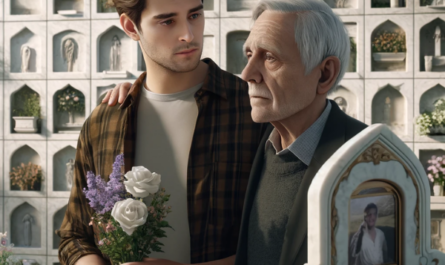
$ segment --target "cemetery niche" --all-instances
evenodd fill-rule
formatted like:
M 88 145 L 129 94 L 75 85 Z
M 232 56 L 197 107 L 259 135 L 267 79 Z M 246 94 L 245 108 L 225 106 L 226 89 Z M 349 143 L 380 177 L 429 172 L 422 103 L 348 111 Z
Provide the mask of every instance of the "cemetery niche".
M 84 38 L 80 33 L 72 30 L 68 30 L 60 33 L 54 36 L 53 41 L 53 72 L 84 72 L 84 67 L 83 63 L 84 61 L 84 56 L 82 52 Z
M 70 85 L 68 85 L 63 88 L 55 93 L 53 97 L 53 106 L 54 132 L 59 133 L 78 134 L 85 120 L 85 98 L 84 94 L 80 91 L 74 88 Z
M 53 11 L 55 15 L 56 14 L 67 16 L 82 16 L 84 11 L 84 0 L 53 0 L 54 2 L 54 7 Z
M 229 32 L 227 36 L 227 71 L 234 74 L 241 74 L 242 71 L 247 64 L 247 59 L 244 55 L 243 46 L 249 35 L 249 31 L 235 31 L 233 32 Z
M 9 177 L 10 179 L 10 190 L 31 191 L 41 191 L 41 184 L 44 179 L 42 170 L 40 164 L 40 157 L 38 153 L 30 147 L 28 145 L 24 145 L 13 153 L 11 157 Z
M 131 69 L 132 60 L 128 59 L 132 57 L 131 54 L 132 40 L 120 29 L 115 26 L 113 26 L 98 37 L 99 41 L 98 42 L 99 46 L 97 47 L 98 61 L 98 72 L 102 72 L 102 78 L 127 78 L 128 74 L 127 70 Z
M 30 88 L 25 84 L 22 88 L 12 94 L 10 99 L 11 101 L 11 129 L 11 133 L 39 133 L 41 130 L 41 118 L 40 95 L 35 91 Z
M 421 6 L 426 6 L 430 8 L 437 9 L 445 9 L 445 1 L 443 0 L 421 0 Z
M 53 158 L 53 191 L 70 191 L 72 186 L 73 179 L 74 173 L 74 162 L 76 151 L 76 149 L 71 146 L 67 146 L 61 150 L 56 153 Z
M 406 112 L 405 114 L 406 105 L 405 100 L 403 96 L 400 92 L 390 85 L 387 85 L 375 94 L 372 100 L 372 124 L 377 123 L 382 123 L 387 125 L 397 134 L 405 134 L 405 128 Z
M 65 215 L 65 213 L 67 209 L 67 205 L 66 205 L 55 213 L 53 219 L 53 229 L 52 227 L 53 233 L 53 237 L 52 248 L 57 250 L 60 243 L 60 238 L 59 236 L 55 234 L 56 230 L 59 230 L 60 228 Z
M 31 15 L 40 14 L 41 12 L 41 1 L 45 1 L 43 0 L 9 0 L 10 2 L 10 9 L 11 7 L 10 14 L 13 15 Z
M 416 117 L 416 124 L 417 130 L 420 135 L 445 135 L 445 120 L 442 118 L 445 113 L 445 88 L 439 84 L 428 90 L 421 96 L 419 104 L 419 109 L 420 115 Z
M 11 232 L 11 241 L 15 246 L 13 247 L 30 248 L 41 248 L 41 225 L 40 215 L 36 209 L 31 205 L 27 201 L 16 208 L 12 213 L 10 218 Z
M 371 50 L 372 58 L 371 65 L 372 71 L 406 71 L 406 40 L 405 31 L 397 25 L 391 21 L 387 20 L 376 28 L 371 35 Z
M 334 100 L 342 111 L 346 113 L 348 115 L 354 118 L 357 118 L 357 98 L 355 94 L 348 89 L 343 86 L 340 85 L 334 89 L 331 89 L 328 93 L 328 98 Z
M 371 7 L 374 8 L 394 8 L 405 7 L 406 5 L 405 0 L 371 0 Z
M 99 106 L 104 98 L 105 98 L 106 94 L 108 91 L 113 89 L 116 85 L 114 83 L 107 86 L 101 86 L 97 87 L 97 96 L 96 106 Z
M 37 56 L 37 50 L 40 50 L 40 38 L 27 28 L 25 28 L 11 38 L 11 44 L 10 48 L 11 52 L 10 57 L 11 58 L 10 71 L 13 73 L 26 73 L 37 72 L 37 69 L 39 69 L 39 64 L 38 60 L 39 56 Z
M 357 23 L 344 23 L 345 27 L 347 30 L 349 35 L 350 47 L 350 54 L 348 66 L 346 72 L 357 72 Z
M 437 18 L 429 23 L 422 27 L 420 31 L 420 71 L 432 72 L 441 72 L 445 71 L 445 21 L 439 18 Z

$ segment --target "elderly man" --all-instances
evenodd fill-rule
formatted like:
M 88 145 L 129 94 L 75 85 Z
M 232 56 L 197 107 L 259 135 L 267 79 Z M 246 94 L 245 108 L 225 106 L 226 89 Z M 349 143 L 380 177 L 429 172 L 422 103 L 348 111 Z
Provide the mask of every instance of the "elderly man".
M 366 125 L 344 114 L 335 102 L 326 99 L 328 91 L 337 85 L 345 73 L 349 56 L 349 39 L 343 24 L 325 2 L 313 0 L 292 0 L 282 1 L 262 0 L 253 11 L 254 25 L 244 47 L 249 62 L 242 73 L 242 78 L 249 83 L 249 93 L 252 110 L 251 114 L 254 122 L 270 124 L 261 142 L 251 170 L 245 201 L 236 258 L 236 264 L 302 265 L 307 262 L 307 193 L 313 177 L 326 160 L 348 140 L 365 128 Z M 116 88 L 114 94 L 118 93 Z

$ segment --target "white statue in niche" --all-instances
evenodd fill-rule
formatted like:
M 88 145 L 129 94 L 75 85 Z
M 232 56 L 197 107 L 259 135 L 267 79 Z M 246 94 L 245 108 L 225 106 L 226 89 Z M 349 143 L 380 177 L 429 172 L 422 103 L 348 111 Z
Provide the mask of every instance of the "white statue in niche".
M 29 68 L 29 64 L 31 55 L 31 51 L 32 52 L 30 47 L 26 45 L 22 45 L 21 50 L 21 72 L 26 73 L 24 72 L 28 72 Z
M 388 124 L 386 125 L 391 125 L 390 112 L 391 114 L 391 100 L 388 96 L 387 98 L 386 96 L 385 103 L 383 110 L 383 123 Z
M 118 36 L 116 35 L 114 35 L 112 39 L 112 45 L 110 51 L 110 71 L 119 71 L 120 69 L 120 64 L 121 46 L 121 42 Z
M 66 180 L 68 188 L 71 188 L 72 186 L 74 171 L 74 167 L 75 163 L 74 159 L 69 159 L 67 163 L 66 164 L 66 172 L 65 177 L 66 175 Z
M 334 100 L 338 105 L 341 110 L 346 113 L 347 107 L 347 101 L 342 97 L 336 97 Z
M 73 70 L 73 66 L 74 62 L 77 58 L 77 46 L 75 40 L 72 38 L 68 38 L 62 41 L 62 53 L 64 61 L 67 62 L 68 70 L 68 72 L 72 72 Z
M 24 246 L 31 246 L 32 236 L 32 227 L 33 217 L 29 214 L 25 214 L 23 218 L 22 217 L 23 227 L 23 233 Z

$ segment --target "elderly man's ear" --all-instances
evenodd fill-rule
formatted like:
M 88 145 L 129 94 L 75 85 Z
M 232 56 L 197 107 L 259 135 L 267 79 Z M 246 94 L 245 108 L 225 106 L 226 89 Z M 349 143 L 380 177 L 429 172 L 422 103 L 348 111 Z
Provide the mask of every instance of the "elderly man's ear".
M 321 73 L 318 84 L 317 89 L 317 94 L 323 94 L 327 93 L 334 84 L 340 71 L 340 61 L 337 57 L 333 56 L 328 56 L 319 66 Z

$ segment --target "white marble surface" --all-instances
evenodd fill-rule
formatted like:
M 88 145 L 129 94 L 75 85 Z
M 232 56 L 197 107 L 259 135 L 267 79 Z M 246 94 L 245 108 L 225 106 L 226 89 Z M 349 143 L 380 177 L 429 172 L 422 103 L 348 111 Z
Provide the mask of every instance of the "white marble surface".
M 389 16 L 387 15 L 378 15 L 372 16 L 372 19 L 366 19 L 365 28 L 365 70 L 365 74 L 366 78 L 413 78 L 413 52 L 414 48 L 413 41 L 414 43 L 413 37 L 414 38 L 413 34 L 414 20 L 413 15 L 396 15 L 398 14 Z M 386 22 L 386 21 L 390 21 L 397 25 L 405 31 L 406 37 L 406 46 L 405 71 L 371 71 L 372 56 L 371 43 L 371 37 L 373 32 L 382 24 Z
M 91 112 L 90 107 L 91 106 L 90 101 L 91 100 L 90 93 L 90 82 L 86 80 L 49 80 L 48 83 L 47 96 L 48 112 L 47 119 L 48 135 L 48 139 L 55 140 L 77 140 L 79 135 L 80 134 L 67 134 L 55 133 L 54 117 L 57 109 L 53 109 L 54 104 L 54 100 L 58 99 L 54 97 L 58 90 L 65 89 L 67 85 L 72 85 L 70 86 L 80 91 L 84 94 L 85 100 L 85 118 L 87 118 Z
M 48 141 L 47 146 L 47 162 L 48 166 L 47 171 L 47 175 L 48 197 L 57 197 L 68 198 L 70 194 L 70 190 L 68 186 L 66 186 L 66 191 L 61 190 L 60 184 L 65 183 L 65 174 L 67 159 L 66 155 L 68 154 L 70 158 L 75 159 L 75 150 L 77 147 L 77 141 Z M 59 181 L 55 181 L 55 177 L 61 180 Z M 55 188 L 55 183 L 58 190 L 54 190 Z M 73 153 L 74 151 L 74 155 L 70 155 Z
M 64 207 L 68 205 L 68 197 L 63 199 L 54 199 L 48 200 L 48 205 L 47 220 L 48 225 L 47 238 L 48 242 L 47 253 L 49 255 L 58 255 L 58 247 L 54 248 L 54 244 L 60 242 L 60 240 L 57 240 L 54 242 L 54 238 L 59 236 L 55 234 L 55 230 L 59 229 L 60 225 L 63 220 L 64 213 L 65 211 Z M 62 217 L 62 219 L 59 218 Z
M 220 20 L 221 25 L 220 46 L 221 50 L 220 55 L 220 66 L 222 70 L 227 70 L 227 45 L 228 47 L 227 40 L 228 34 L 232 32 L 243 31 L 250 31 L 251 26 L 253 25 L 253 21 L 249 18 L 224 18 Z
M 338 14 L 339 15 L 355 15 L 364 14 L 364 1 L 362 0 L 347 0 L 345 4 L 346 8 L 333 8 L 334 13 Z M 330 5 L 330 6 L 334 6 L 335 4 L 335 0 L 326 0 L 324 1 Z
M 221 8 L 220 13 L 222 18 L 232 17 L 247 18 L 251 18 L 252 12 L 252 10 L 229 11 L 229 5 L 228 1 L 233 2 L 236 6 L 237 4 L 236 2 L 239 2 L 238 6 L 242 6 L 243 4 L 240 2 L 245 2 L 244 5 L 249 5 L 255 6 L 255 3 L 260 2 L 257 0 L 221 0 Z
M 337 264 L 347 264 L 348 250 L 347 236 L 348 232 L 348 214 L 349 200 L 352 193 L 359 185 L 365 181 L 374 179 L 378 175 L 380 179 L 385 179 L 394 183 L 401 193 L 403 203 L 404 223 L 403 238 L 404 243 L 402 252 L 404 261 L 410 261 L 406 264 L 419 264 L 419 260 L 422 256 L 431 260 L 433 256 L 438 257 L 440 261 L 445 261 L 445 254 L 429 249 L 430 231 L 430 218 L 429 211 L 430 197 L 429 184 L 422 165 L 411 150 L 385 126 L 375 124 L 364 130 L 338 149 L 322 167 L 314 178 L 308 192 L 309 201 L 308 212 L 311 220 L 308 224 L 308 265 L 323 264 L 330 264 L 331 252 L 330 244 L 332 231 L 326 232 L 326 227 L 330 227 L 331 222 L 330 218 L 332 209 L 330 207 L 334 190 L 344 171 L 356 158 L 360 153 L 377 140 L 379 140 L 405 163 L 407 167 L 413 174 L 419 190 L 417 194 L 411 178 L 406 178 L 406 173 L 401 164 L 395 161 L 383 162 L 377 165 L 370 163 L 360 163 L 353 167 L 347 180 L 342 181 L 336 197 L 335 205 L 338 211 L 338 222 L 335 237 L 337 253 Z M 419 200 L 420 244 L 420 255 L 416 254 L 415 245 L 416 222 L 414 216 L 414 210 L 417 196 Z
M 48 36 L 47 34 L 48 51 L 53 51 L 48 53 L 48 79 L 90 79 L 90 29 L 91 21 L 52 21 L 48 23 Z M 61 36 L 71 35 L 78 44 L 78 56 L 73 68 L 73 72 L 61 72 L 66 67 L 61 67 L 60 64 L 67 65 L 63 60 L 60 48 Z
M 0 63 L 0 81 L 3 80 L 4 76 L 4 68 L 3 63 Z M 4 46 L 2 45 L 0 45 L 0 62 L 3 62 L 4 60 L 4 55 L 3 57 L 4 51 Z M 0 22 L 0 28 L 3 32 L 4 30 L 4 23 L 2 22 Z M 5 34 L 0 34 L 0 44 L 3 43 L 3 35 Z M 0 11 L 1 13 L 2 5 L 2 0 L 0 0 Z
M 420 6 L 420 4 L 421 0 L 414 0 L 414 10 L 416 14 L 419 13 L 430 13 L 428 14 L 437 13 L 442 13 L 445 11 L 442 9 L 438 9 L 430 8 L 426 6 Z
M 38 216 L 34 216 L 34 222 L 32 225 L 32 229 L 34 229 L 40 225 L 40 247 L 19 247 L 15 243 L 14 253 L 21 254 L 28 254 L 35 255 L 37 254 L 46 255 L 46 249 L 47 240 L 46 236 L 47 230 L 46 214 L 47 200 L 46 198 L 5 198 L 4 201 L 5 202 L 4 209 L 5 223 L 4 227 L 5 231 L 8 231 L 8 239 L 11 243 L 12 223 L 15 222 L 21 222 L 21 220 L 10 220 L 15 209 L 25 203 L 28 203 L 29 205 L 37 210 Z
M 0 21 L 2 21 L 4 17 L 3 13 L 5 13 L 3 11 L 4 1 L 2 0 L 0 0 Z
M 47 27 L 45 22 L 7 22 L 5 25 L 5 44 L 4 48 L 5 60 L 5 79 L 46 79 L 46 31 Z M 29 68 L 29 72 L 23 73 L 21 71 L 21 54 L 20 50 L 23 45 L 28 45 L 32 50 L 32 54 Z
M 414 5 L 413 0 L 405 0 L 405 7 L 384 8 L 371 8 L 371 2 L 374 0 L 364 0 L 365 2 L 365 14 L 412 14 L 414 11 Z
M 13 81 L 5 81 L 4 97 L 3 101 L 4 105 L 4 112 L 5 116 L 3 124 L 4 124 L 4 139 L 29 140 L 42 140 L 46 139 L 47 131 L 47 110 L 46 93 L 47 89 L 46 85 L 46 81 L 24 80 L 15 80 Z M 11 96 L 25 86 L 27 86 L 31 89 L 38 93 L 40 98 L 41 114 L 41 133 L 18 133 L 14 132 L 11 128 L 14 124 L 12 120 L 13 113 L 11 113 Z
M 386 88 L 388 84 L 401 93 L 403 97 L 405 106 L 404 124 L 405 124 L 404 132 L 397 133 L 399 137 L 404 141 L 413 141 L 413 93 L 414 95 L 413 87 L 413 80 L 407 79 L 377 79 L 373 80 L 369 79 L 365 79 L 365 124 L 372 124 L 372 119 L 373 111 L 372 106 L 374 97 L 380 90 Z M 401 113 L 395 113 L 399 115 Z
M 48 14 L 48 20 L 73 20 L 90 19 L 90 12 L 91 8 L 90 6 L 90 2 L 95 0 L 73 0 L 69 1 L 63 0 L 53 0 L 48 2 L 47 10 Z M 63 8 L 60 10 L 65 10 L 69 7 L 64 3 L 70 3 L 70 2 L 74 3 L 72 9 L 77 11 L 77 15 L 64 15 L 58 14 L 57 5 Z
M 346 72 L 344 76 L 345 79 L 360 78 L 364 78 L 364 47 L 363 43 L 365 39 L 364 38 L 364 29 L 363 31 L 364 23 L 364 16 L 340 16 L 341 20 L 346 24 L 348 24 L 346 27 L 350 36 L 355 38 L 357 50 L 357 55 L 356 59 L 357 61 L 356 72 Z M 356 25 L 354 28 L 349 25 L 354 22 Z M 355 32 L 350 31 L 350 29 L 355 29 Z M 361 2 L 363 1 L 358 1 Z
M 47 0 L 4 0 L 4 14 L 5 12 L 4 19 L 6 21 L 25 21 L 46 20 L 46 12 Z M 15 5 L 20 6 L 24 6 L 28 9 L 32 10 L 30 14 L 11 14 L 11 4 L 14 8 Z
M 201 58 L 209 57 L 218 65 L 220 65 L 221 58 L 220 47 L 220 19 L 205 19 L 204 37 L 203 50 Z
M 47 193 L 47 181 L 46 158 L 46 142 L 37 140 L 29 141 L 5 140 L 4 143 L 3 171 L 4 179 L 4 192 L 5 196 L 28 197 L 46 197 Z M 41 183 L 41 190 L 39 191 L 30 190 L 26 191 L 15 190 L 11 190 L 11 182 L 9 177 L 9 173 L 12 169 L 11 164 L 12 163 L 11 159 L 17 151 L 25 146 L 27 146 L 37 153 L 38 157 L 34 157 L 31 162 L 38 163 L 41 167 L 42 172 L 44 180 Z M 27 163 L 31 161 L 20 161 L 21 162 Z
M 365 121 L 364 112 L 364 80 L 356 79 L 344 79 L 340 81 L 339 85 L 350 91 L 346 94 L 345 91 L 338 90 L 333 90 L 328 96 L 328 98 L 334 100 L 338 95 L 343 97 L 348 101 L 352 96 L 352 102 L 348 102 L 347 110 L 347 114 L 363 122 Z

